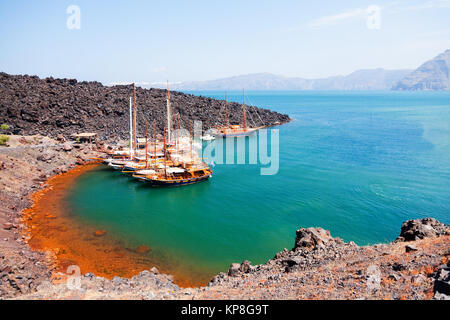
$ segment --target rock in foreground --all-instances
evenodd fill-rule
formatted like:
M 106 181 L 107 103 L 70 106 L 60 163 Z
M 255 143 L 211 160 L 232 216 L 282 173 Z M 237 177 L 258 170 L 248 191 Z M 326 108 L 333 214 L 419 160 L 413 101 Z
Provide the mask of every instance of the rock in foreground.
M 425 219 L 409 220 L 403 223 L 401 227 L 401 233 L 397 240 L 398 241 L 413 241 L 426 238 L 436 237 L 445 234 L 448 228 L 442 223 L 433 218 L 423 218 Z
M 297 231 L 294 248 L 279 253 L 265 264 L 254 266 L 248 261 L 232 264 L 228 273 L 219 273 L 206 287 L 182 289 L 173 284 L 172 278 L 154 271 L 145 271 L 131 279 L 115 278 L 111 281 L 88 274 L 82 277 L 80 289 L 68 289 L 66 284 L 46 287 L 29 296 L 21 296 L 20 299 L 68 298 L 75 299 L 237 299 L 449 299 L 450 277 L 449 247 L 450 241 L 448 233 L 449 227 L 444 225 L 446 232 L 437 234 L 427 233 L 420 239 L 410 242 L 417 249 L 406 254 L 404 252 L 405 243 L 399 240 L 394 243 L 360 247 L 353 243 L 345 243 L 342 239 L 332 237 L 329 232 L 320 228 L 302 228 Z M 423 220 L 411 220 L 403 224 L 412 225 L 425 224 Z M 432 224 L 442 226 L 442 224 L 433 219 Z

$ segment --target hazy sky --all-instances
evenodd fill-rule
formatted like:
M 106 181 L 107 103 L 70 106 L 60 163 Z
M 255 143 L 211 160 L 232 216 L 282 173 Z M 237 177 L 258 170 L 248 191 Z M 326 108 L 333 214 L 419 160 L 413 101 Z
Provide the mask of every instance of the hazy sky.
M 315 78 L 347 73 L 364 68 L 415 68 L 425 61 L 450 48 L 450 0 L 390 1 L 336 1 L 266 0 L 188 1 L 133 1 L 92 0 L 80 1 L 0 0 L 0 71 L 15 74 L 35 74 L 42 77 L 49 76 L 101 81 L 106 84 L 117 82 L 147 82 L 197 80 L 205 80 L 250 73 L 269 72 L 282 75 Z M 75 12 L 66 13 L 69 5 L 77 5 L 80 10 L 80 29 L 69 29 L 67 21 L 71 27 L 78 26 Z M 378 7 L 381 19 L 377 18 Z

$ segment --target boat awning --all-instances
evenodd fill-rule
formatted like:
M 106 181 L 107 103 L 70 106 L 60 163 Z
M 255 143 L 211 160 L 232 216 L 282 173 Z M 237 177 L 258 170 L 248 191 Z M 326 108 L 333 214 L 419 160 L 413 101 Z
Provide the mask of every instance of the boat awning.
M 167 168 L 166 171 L 168 173 L 181 173 L 185 172 L 185 169 L 174 167 L 169 167 L 171 168 Z
M 124 165 L 128 167 L 133 167 L 137 166 L 137 163 L 136 162 L 128 161 L 130 162 L 126 162 Z
M 136 171 L 135 174 L 144 175 L 151 175 L 156 173 L 156 171 L 154 170 L 138 170 L 140 171 Z

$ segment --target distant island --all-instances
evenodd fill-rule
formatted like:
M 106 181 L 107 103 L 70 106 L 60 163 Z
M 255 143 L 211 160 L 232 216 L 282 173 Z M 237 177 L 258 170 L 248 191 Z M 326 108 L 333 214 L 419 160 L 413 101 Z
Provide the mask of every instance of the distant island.
M 393 90 L 436 90 L 445 91 L 450 90 L 450 50 L 447 50 L 433 59 L 426 62 L 413 72 L 397 83 L 393 88 Z
M 242 75 L 226 78 L 207 81 L 201 81 L 183 82 L 171 85 L 174 90 L 183 90 L 187 91 L 196 90 L 219 90 L 223 91 L 230 90 L 241 90 L 244 88 L 247 90 L 348 90 L 388 90 L 399 81 L 412 72 L 412 70 L 387 70 L 381 69 L 375 69 L 359 70 L 345 76 L 336 76 L 320 79 L 310 79 L 286 77 L 269 73 L 261 73 Z M 164 87 L 159 85 L 153 84 L 153 86 L 160 87 Z
M 218 90 L 222 91 L 231 90 L 241 90 L 244 88 L 247 90 L 334 90 L 338 91 L 365 90 L 450 90 L 450 50 L 448 50 L 433 59 L 426 62 L 415 70 L 404 69 L 396 70 L 388 70 L 380 68 L 359 70 L 344 76 L 334 76 L 326 78 L 316 79 L 308 79 L 297 77 L 288 77 L 267 73 L 256 73 L 206 81 L 192 81 L 176 83 L 172 85 L 172 89 L 185 91 L 206 90 Z M 150 87 L 162 88 L 165 85 L 153 83 Z

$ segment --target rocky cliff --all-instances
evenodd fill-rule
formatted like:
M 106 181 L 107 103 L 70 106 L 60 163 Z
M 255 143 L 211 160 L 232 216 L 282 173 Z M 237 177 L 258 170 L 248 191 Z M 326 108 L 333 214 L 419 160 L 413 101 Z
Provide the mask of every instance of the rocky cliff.
M 129 126 L 129 98 L 133 93 L 132 86 L 115 86 L 109 87 L 97 82 L 78 82 L 74 79 L 55 79 L 51 78 L 41 79 L 36 76 L 17 76 L 0 73 L 0 123 L 10 124 L 12 133 L 27 135 L 40 134 L 54 137 L 59 134 L 68 135 L 80 132 L 96 132 L 104 139 L 120 137 L 126 138 Z M 173 114 L 179 113 L 181 118 L 181 124 L 184 128 L 188 128 L 188 121 L 199 120 L 203 122 L 203 129 L 207 129 L 224 123 L 224 102 L 205 97 L 201 97 L 172 91 L 171 98 Z M 145 118 L 151 122 L 155 119 L 160 133 L 166 123 L 166 91 L 161 89 L 149 89 L 137 88 L 138 124 L 138 131 L 143 135 Z M 257 121 L 261 118 L 265 125 L 271 125 L 278 122 L 283 123 L 289 121 L 289 117 L 269 110 L 253 107 L 248 107 L 249 117 Z M 231 124 L 236 124 L 241 122 L 241 106 L 236 103 L 228 103 Z M 256 122 L 256 126 L 263 125 Z
M 450 90 L 450 50 L 446 50 L 445 52 L 430 60 L 421 65 L 420 67 L 393 86 L 392 90 L 442 90 L 440 91 Z

